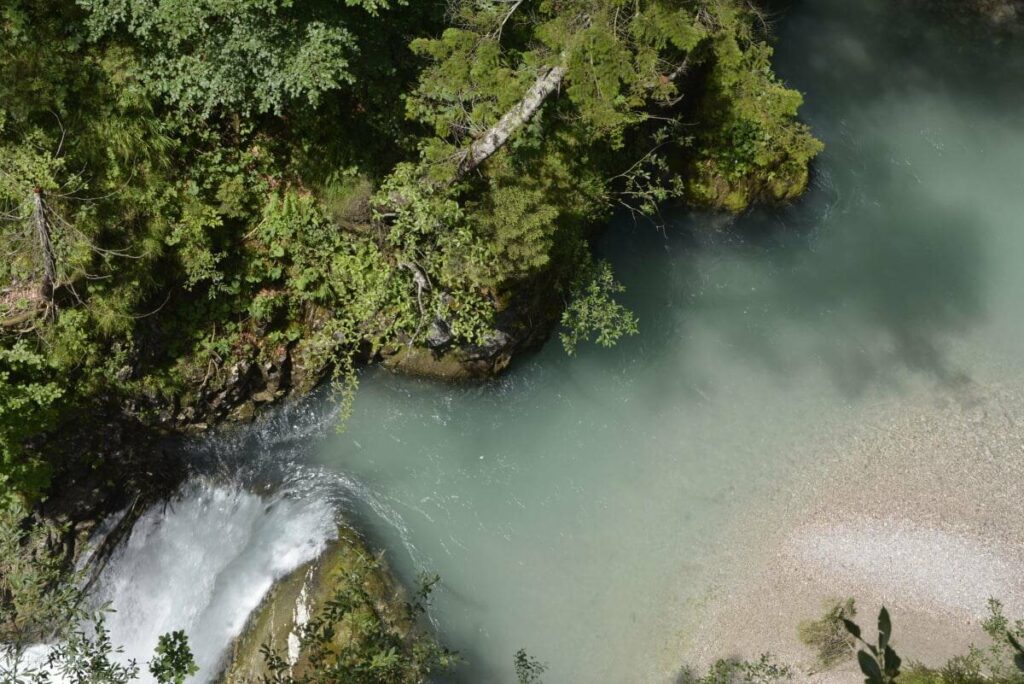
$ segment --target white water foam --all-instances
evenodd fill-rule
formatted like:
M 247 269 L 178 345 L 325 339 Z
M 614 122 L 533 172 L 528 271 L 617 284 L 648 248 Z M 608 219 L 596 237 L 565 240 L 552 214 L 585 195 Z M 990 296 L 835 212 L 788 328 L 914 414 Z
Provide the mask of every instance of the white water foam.
M 128 541 L 117 552 L 101 576 L 95 597 L 101 602 L 109 602 L 114 611 L 107 619 L 113 643 L 124 646 L 123 660 L 134 659 L 141 665 L 150 659 L 161 634 L 181 628 L 186 631 L 200 671 L 195 683 L 211 681 L 217 674 L 226 649 L 243 628 L 248 617 L 277 579 L 316 557 L 336 533 L 335 515 L 329 503 L 318 497 L 290 498 L 284 493 L 264 498 L 237 487 L 195 481 L 187 486 L 179 500 L 165 506 L 157 506 L 145 513 L 135 526 Z M 146 671 L 142 681 L 151 681 Z

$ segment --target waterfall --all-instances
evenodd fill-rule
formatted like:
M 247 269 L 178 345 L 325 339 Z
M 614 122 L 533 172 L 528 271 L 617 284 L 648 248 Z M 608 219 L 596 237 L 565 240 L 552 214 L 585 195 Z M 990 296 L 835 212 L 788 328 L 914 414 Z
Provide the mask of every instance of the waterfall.
M 314 496 L 292 497 L 285 490 L 263 498 L 238 486 L 198 479 L 188 484 L 173 503 L 155 506 L 141 517 L 126 543 L 119 548 L 100 577 L 94 599 L 111 607 L 107 623 L 113 643 L 123 646 L 122 660 L 135 659 L 143 671 L 142 682 L 152 681 L 145 667 L 161 634 L 182 628 L 187 634 L 200 671 L 194 682 L 210 682 L 219 672 L 226 649 L 241 632 L 248 617 L 277 579 L 316 557 L 336 534 L 335 513 L 326 498 Z

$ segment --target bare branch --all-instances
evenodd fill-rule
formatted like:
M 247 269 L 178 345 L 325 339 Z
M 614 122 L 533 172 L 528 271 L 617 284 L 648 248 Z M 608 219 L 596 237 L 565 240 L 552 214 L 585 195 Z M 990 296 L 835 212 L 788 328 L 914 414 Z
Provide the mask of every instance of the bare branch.
M 523 3 L 525 0 L 515 0 L 513 5 L 505 15 L 496 30 L 495 35 L 495 40 L 500 44 L 503 29 L 510 18 Z

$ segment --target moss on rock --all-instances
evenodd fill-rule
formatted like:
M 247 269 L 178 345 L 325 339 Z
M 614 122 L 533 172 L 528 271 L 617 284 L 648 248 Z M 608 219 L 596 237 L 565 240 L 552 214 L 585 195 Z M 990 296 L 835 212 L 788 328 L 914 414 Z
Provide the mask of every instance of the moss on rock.
M 342 526 L 337 537 L 317 559 L 298 568 L 276 584 L 250 618 L 241 635 L 234 642 L 220 681 L 226 684 L 238 684 L 261 681 L 285 669 L 285 674 L 295 681 L 336 671 L 339 675 L 361 670 L 363 664 L 388 650 L 381 647 L 384 641 L 396 652 L 405 651 L 406 657 L 396 657 L 394 665 L 382 681 L 419 681 L 419 675 L 426 665 L 418 659 L 420 653 L 429 652 L 422 645 L 430 640 L 415 628 L 414 614 L 379 557 L 373 555 L 354 531 Z M 372 673 L 351 681 L 378 681 Z
M 388 368 L 405 374 L 445 381 L 459 381 L 485 378 L 495 376 L 505 369 L 511 360 L 511 353 L 499 355 L 492 359 L 472 359 L 465 349 L 455 348 L 440 353 L 425 347 L 413 347 L 401 347 L 383 358 L 383 364 Z

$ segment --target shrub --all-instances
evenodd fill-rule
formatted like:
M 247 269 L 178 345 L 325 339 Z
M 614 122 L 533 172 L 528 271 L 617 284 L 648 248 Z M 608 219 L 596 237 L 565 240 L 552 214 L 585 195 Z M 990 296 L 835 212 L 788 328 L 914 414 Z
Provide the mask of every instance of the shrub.
M 826 603 L 824 616 L 816 620 L 802 622 L 798 627 L 798 635 L 802 643 L 815 649 L 818 662 L 823 669 L 827 669 L 852 656 L 855 642 L 844 626 L 843 620 L 853 618 L 856 614 L 854 598 L 848 598 L 844 601 L 837 600 Z

